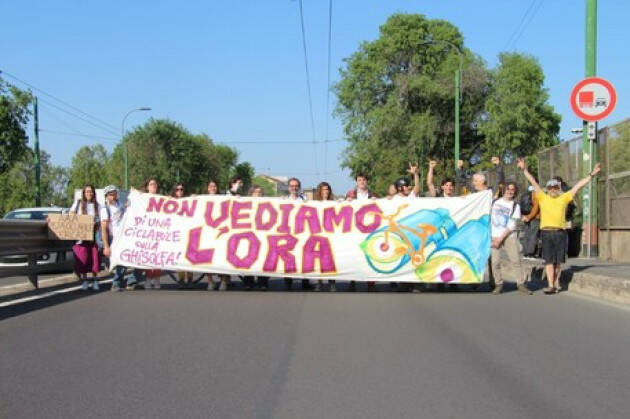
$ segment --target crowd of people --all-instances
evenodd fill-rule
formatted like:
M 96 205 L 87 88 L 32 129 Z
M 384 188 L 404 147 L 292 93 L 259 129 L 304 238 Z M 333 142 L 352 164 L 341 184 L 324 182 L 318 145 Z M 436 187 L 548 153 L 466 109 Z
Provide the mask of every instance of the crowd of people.
M 455 178 L 443 177 L 438 190 L 434 184 L 435 170 L 439 162 L 430 160 L 426 180 L 429 197 L 446 198 L 491 189 L 494 196 L 490 214 L 491 255 L 485 272 L 493 294 L 502 294 L 504 281 L 501 268 L 504 257 L 518 268 L 517 289 L 524 294 L 532 294 L 526 283 L 527 278 L 522 267 L 522 258 L 540 255 L 544 262 L 548 284 L 543 290 L 545 294 L 556 294 L 560 289 L 559 281 L 561 264 L 565 262 L 568 248 L 567 221 L 575 194 L 601 170 L 598 163 L 591 174 L 569 189 L 559 178 L 551 178 L 543 189 L 534 176 L 530 174 L 523 159 L 517 159 L 517 165 L 531 186 L 519 197 L 517 183 L 506 182 L 499 157 L 491 159 L 496 180 L 491 188 L 488 184 L 488 174 L 484 172 L 471 173 L 465 170 L 463 161 L 459 161 Z M 98 203 L 94 185 L 85 185 L 81 197 L 70 209 L 71 213 L 94 216 L 94 241 L 80 240 L 73 247 L 75 272 L 81 281 L 83 290 L 99 290 L 98 276 L 103 258 L 107 259 L 111 254 L 110 246 L 123 217 L 126 208 L 119 199 L 117 187 L 109 185 L 104 188 L 105 202 Z M 113 271 L 112 290 L 160 288 L 161 271 L 157 269 L 134 269 L 127 275 L 127 267 L 117 266 Z M 335 198 L 331 185 L 326 182 L 319 183 L 312 199 L 323 201 L 338 199 L 364 201 L 378 198 L 370 189 L 368 176 L 360 172 L 355 178 L 356 185 L 344 195 Z M 389 186 L 386 198 L 393 200 L 409 200 L 420 198 L 420 178 L 418 166 L 410 163 L 407 173 L 414 179 L 402 176 Z M 301 279 L 302 290 L 336 292 L 336 280 L 315 280 Z M 232 283 L 230 275 L 207 273 L 208 290 L 226 291 Z M 241 276 L 245 290 L 259 289 L 265 292 L 269 286 L 269 276 Z M 300 180 L 294 177 L 288 180 L 288 194 L 285 199 L 301 202 L 307 200 L 302 192 Z M 224 194 L 234 196 L 243 196 L 243 178 L 236 176 L 230 182 Z M 193 288 L 196 283 L 192 272 L 177 272 L 175 278 L 181 288 Z M 183 183 L 178 182 L 171 188 L 170 195 L 176 199 L 190 196 Z M 142 192 L 157 194 L 162 190 L 156 178 L 148 178 Z M 390 283 L 391 287 L 401 291 L 422 292 L 422 285 Z M 205 195 L 220 195 L 219 184 L 211 179 L 207 184 Z M 263 197 L 263 188 L 254 184 L 247 192 L 248 196 Z M 293 277 L 284 279 L 285 290 L 293 290 Z M 375 282 L 366 282 L 368 292 L 376 291 Z M 356 281 L 350 281 L 348 288 L 351 292 L 357 289 Z M 522 222 L 523 237 L 519 240 L 517 227 Z

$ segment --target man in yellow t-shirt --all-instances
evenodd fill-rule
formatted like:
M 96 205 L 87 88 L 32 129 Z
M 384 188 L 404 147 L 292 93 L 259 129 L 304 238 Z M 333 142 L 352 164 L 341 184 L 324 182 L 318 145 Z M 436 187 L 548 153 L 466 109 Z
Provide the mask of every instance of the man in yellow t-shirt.
M 548 284 L 544 290 L 545 294 L 553 294 L 559 291 L 560 287 L 559 280 L 561 264 L 565 262 L 567 237 L 565 216 L 567 207 L 577 192 L 591 180 L 601 170 L 600 163 L 596 164 L 592 172 L 573 186 L 571 190 L 561 194 L 561 183 L 555 179 L 549 180 L 546 185 L 547 193 L 544 192 L 535 179 L 528 171 L 523 159 L 519 158 L 517 162 L 518 167 L 523 170 L 524 175 L 533 187 L 539 204 L 541 216 L 540 224 L 542 244 L 542 256 L 544 260 Z

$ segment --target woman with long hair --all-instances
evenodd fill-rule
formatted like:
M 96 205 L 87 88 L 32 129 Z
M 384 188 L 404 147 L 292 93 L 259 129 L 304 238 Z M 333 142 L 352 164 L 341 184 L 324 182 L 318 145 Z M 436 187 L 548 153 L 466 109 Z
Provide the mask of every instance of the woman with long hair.
M 521 219 L 520 205 L 514 200 L 518 193 L 518 188 L 515 182 L 508 182 L 507 184 L 503 184 L 498 189 L 499 195 L 493 202 L 491 209 L 491 255 L 490 262 L 491 268 L 489 272 L 491 280 L 495 285 L 493 292 L 495 295 L 503 293 L 503 276 L 501 270 L 501 264 L 502 254 L 504 251 L 512 266 L 517 266 L 519 270 L 516 281 L 518 290 L 523 293 L 529 295 L 532 293 L 525 284 L 526 276 L 523 270 L 521 247 L 515 232 L 517 221 Z
M 177 273 L 178 279 L 178 283 L 180 288 L 192 288 L 194 284 L 193 281 L 193 272 L 189 272 L 179 271 Z M 173 187 L 171 191 L 171 196 L 177 199 L 180 199 L 186 197 L 185 185 L 181 182 L 177 182 Z
M 100 268 L 100 258 L 98 246 L 95 240 L 80 240 L 73 246 L 74 262 L 74 270 L 76 274 L 82 282 L 81 286 L 82 290 L 87 290 L 91 287 L 94 291 L 99 290 L 99 284 L 97 279 Z M 98 202 L 96 200 L 96 193 L 93 185 L 86 184 L 83 188 L 81 197 L 70 210 L 70 214 L 85 215 L 92 215 L 94 218 L 94 234 L 100 227 L 100 214 Z M 92 272 L 92 283 L 88 282 L 87 274 Z
M 332 188 L 329 183 L 325 182 L 320 182 L 317 187 L 314 196 L 314 200 L 319 201 L 333 201 L 334 199 Z M 318 280 L 313 291 L 318 292 L 322 291 L 323 285 L 323 280 Z M 328 280 L 329 288 L 330 292 L 336 292 L 336 284 L 335 280 Z
M 208 291 L 216 290 L 221 291 L 226 291 L 230 277 L 229 275 L 221 274 L 216 274 L 209 272 L 206 273 L 208 280 Z M 207 184 L 207 195 L 215 195 L 219 194 L 218 183 L 214 180 L 210 180 Z M 215 280 L 215 275 L 218 275 L 218 280 Z

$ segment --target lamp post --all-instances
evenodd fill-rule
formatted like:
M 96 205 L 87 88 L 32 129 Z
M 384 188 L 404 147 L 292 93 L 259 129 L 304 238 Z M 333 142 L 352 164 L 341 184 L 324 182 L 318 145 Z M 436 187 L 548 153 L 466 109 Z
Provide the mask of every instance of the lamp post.
M 445 44 L 453 49 L 457 52 L 459 59 L 459 68 L 455 71 L 454 84 L 454 106 L 455 110 L 454 143 L 454 160 L 455 166 L 457 169 L 457 163 L 460 158 L 460 135 L 459 110 L 461 99 L 461 89 L 460 85 L 463 63 L 463 55 L 459 48 L 454 44 L 452 42 L 438 39 L 431 39 L 423 42 L 420 44 L 432 44 L 441 43 Z
M 128 172 L 128 148 L 127 144 L 124 140 L 125 130 L 125 122 L 127 118 L 131 113 L 139 111 L 149 111 L 152 109 L 149 107 L 141 107 L 129 111 L 124 117 L 122 121 L 121 128 L 121 140 L 123 143 L 124 172 L 124 186 L 125 190 L 129 191 Z

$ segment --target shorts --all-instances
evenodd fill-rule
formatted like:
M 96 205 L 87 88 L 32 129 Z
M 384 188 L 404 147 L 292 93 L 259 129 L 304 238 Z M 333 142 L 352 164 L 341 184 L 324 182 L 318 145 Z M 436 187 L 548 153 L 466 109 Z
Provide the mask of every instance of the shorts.
M 542 252 L 542 257 L 546 265 L 547 264 L 553 264 L 558 265 L 564 263 L 566 260 L 567 238 L 567 234 L 566 230 L 541 230 Z

